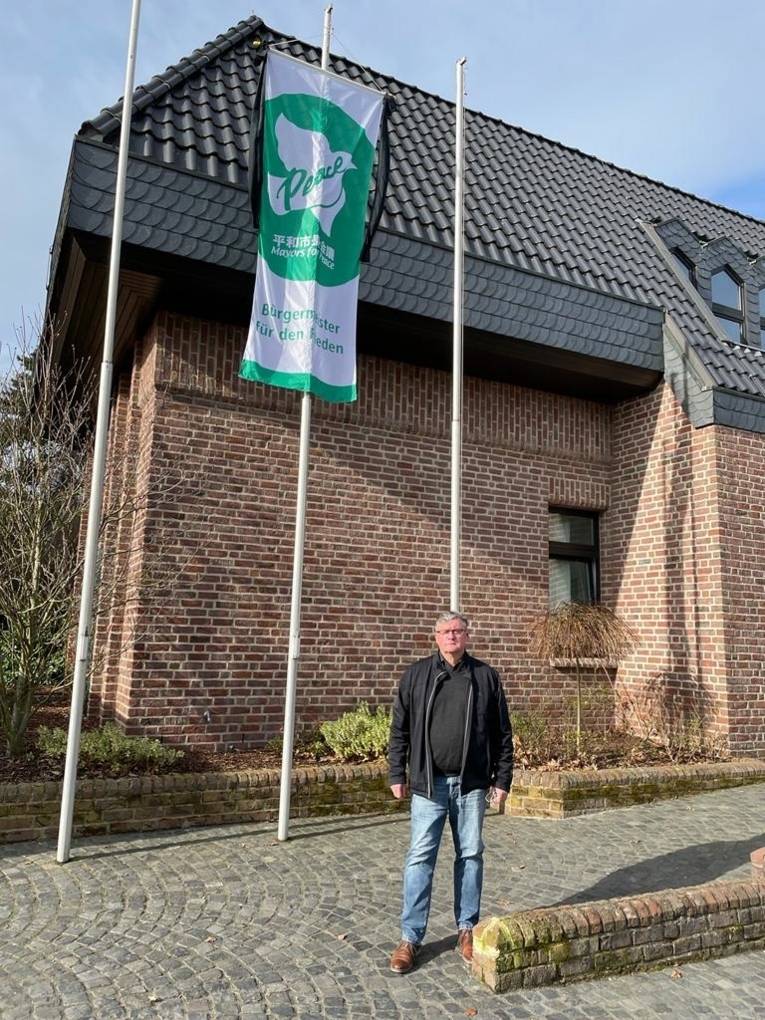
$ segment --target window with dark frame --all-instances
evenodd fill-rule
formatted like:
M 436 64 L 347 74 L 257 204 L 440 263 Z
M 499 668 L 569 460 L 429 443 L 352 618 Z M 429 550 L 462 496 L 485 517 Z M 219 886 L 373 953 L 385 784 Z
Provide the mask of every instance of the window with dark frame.
M 595 513 L 554 507 L 550 508 L 549 521 L 549 602 L 551 610 L 565 602 L 593 603 L 599 599 L 598 515 Z
M 759 291 L 759 305 L 760 327 L 760 344 L 761 348 L 765 349 L 765 287 Z
M 718 322 L 730 339 L 738 343 L 744 342 L 744 320 L 742 296 L 742 283 L 728 267 L 724 267 L 712 275 L 711 279 L 712 301 L 712 309 Z

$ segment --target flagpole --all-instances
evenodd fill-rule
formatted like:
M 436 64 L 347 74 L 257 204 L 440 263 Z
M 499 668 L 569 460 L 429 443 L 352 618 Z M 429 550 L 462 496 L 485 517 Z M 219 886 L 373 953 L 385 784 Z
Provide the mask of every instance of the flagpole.
M 133 0 L 126 67 L 116 183 L 104 339 L 100 378 L 82 584 L 64 778 L 63 782 L 57 853 L 57 862 L 63 864 L 69 860 L 70 854 L 77 770 L 87 672 L 90 658 L 93 598 L 95 590 L 99 532 L 101 523 L 113 364 L 113 355 L 126 181 L 135 64 L 141 0 Z
M 464 69 L 467 58 L 462 58 L 456 62 L 456 112 L 454 241 L 453 328 L 452 410 L 451 427 L 451 523 L 450 546 L 450 608 L 452 612 L 460 612 L 461 490 L 463 373 L 463 318 L 464 230 L 463 226 L 464 206 Z
M 289 837 L 289 824 L 295 717 L 296 684 L 300 650 L 300 638 L 303 566 L 311 417 L 311 394 L 304 391 L 302 398 L 295 528 L 287 679 L 286 686 L 279 810 L 277 839 L 285 842 Z M 324 14 L 321 68 L 327 71 L 329 63 L 333 8 L 330 4 L 325 10 Z

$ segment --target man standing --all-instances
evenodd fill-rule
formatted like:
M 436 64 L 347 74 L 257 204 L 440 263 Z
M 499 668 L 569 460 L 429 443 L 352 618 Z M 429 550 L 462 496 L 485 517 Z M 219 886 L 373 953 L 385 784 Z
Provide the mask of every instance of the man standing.
M 472 961 L 472 929 L 479 918 L 483 871 L 482 827 L 488 789 L 492 788 L 492 803 L 499 805 L 505 801 L 512 779 L 513 745 L 506 703 L 499 676 L 489 665 L 467 654 L 468 620 L 459 613 L 443 613 L 435 623 L 436 653 L 412 664 L 404 673 L 394 705 L 389 750 L 390 780 L 393 797 L 402 798 L 411 790 L 411 839 L 405 864 L 401 940 L 390 960 L 391 970 L 402 975 L 411 970 L 426 931 L 436 859 L 445 823 L 448 816 L 454 845 L 454 912 L 458 932 L 457 947 L 465 961 Z

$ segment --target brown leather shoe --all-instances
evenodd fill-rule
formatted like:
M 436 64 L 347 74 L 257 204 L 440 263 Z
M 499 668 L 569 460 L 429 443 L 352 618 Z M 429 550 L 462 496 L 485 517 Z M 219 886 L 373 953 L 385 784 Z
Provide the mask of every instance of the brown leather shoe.
M 457 947 L 456 947 L 462 958 L 467 963 L 471 963 L 473 958 L 473 934 L 472 929 L 460 929 L 458 933 Z
M 393 953 L 390 960 L 390 970 L 399 974 L 405 974 L 412 970 L 414 966 L 415 960 L 420 947 L 408 941 L 402 940 L 396 948 Z

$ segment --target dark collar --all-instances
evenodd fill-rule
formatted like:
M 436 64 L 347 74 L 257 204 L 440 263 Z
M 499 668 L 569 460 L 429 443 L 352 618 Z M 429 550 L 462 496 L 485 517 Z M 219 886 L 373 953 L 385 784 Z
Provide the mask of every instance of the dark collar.
M 434 653 L 435 659 L 435 665 L 438 670 L 445 670 L 450 674 L 464 671 L 470 669 L 470 658 L 469 653 L 465 652 L 463 656 L 456 666 L 452 667 L 442 656 L 439 650 Z

